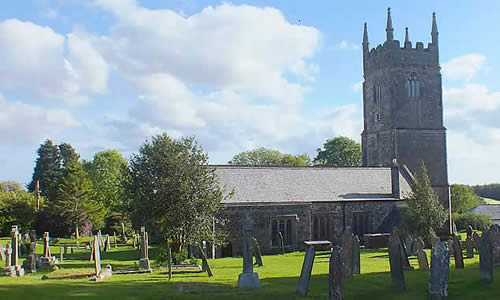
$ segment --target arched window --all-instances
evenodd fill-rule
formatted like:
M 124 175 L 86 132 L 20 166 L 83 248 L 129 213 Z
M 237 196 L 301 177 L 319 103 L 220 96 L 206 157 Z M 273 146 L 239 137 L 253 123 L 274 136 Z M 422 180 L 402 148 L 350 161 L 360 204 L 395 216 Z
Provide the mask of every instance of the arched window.
M 413 99 L 420 98 L 421 94 L 421 86 L 420 82 L 417 78 L 415 74 L 411 74 L 406 84 L 408 96 L 409 99 Z
M 313 232 L 313 236 L 314 240 L 318 240 L 319 238 L 319 226 L 318 217 L 314 217 Z

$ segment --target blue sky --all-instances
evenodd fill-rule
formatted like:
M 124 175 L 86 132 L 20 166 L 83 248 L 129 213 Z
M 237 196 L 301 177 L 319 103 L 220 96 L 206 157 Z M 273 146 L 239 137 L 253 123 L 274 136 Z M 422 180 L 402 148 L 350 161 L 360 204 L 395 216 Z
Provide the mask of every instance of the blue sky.
M 33 0 L 29 1 L 3 1 L 0 5 L 0 56 L 4 60 L 0 69 L 0 180 L 14 180 L 25 183 L 31 179 L 37 147 L 47 138 L 74 145 L 83 158 L 91 158 L 98 150 L 117 149 L 127 158 L 150 136 L 164 132 L 175 137 L 194 135 L 210 155 L 212 163 L 225 163 L 236 153 L 262 146 L 292 153 L 308 153 L 311 157 L 327 138 L 342 135 L 358 140 L 362 129 L 362 62 L 361 43 L 363 23 L 368 22 L 370 47 L 375 47 L 385 40 L 386 9 L 391 6 L 396 39 L 403 40 L 404 28 L 409 27 L 410 41 L 429 43 L 432 11 L 437 13 L 445 108 L 445 125 L 448 129 L 449 182 L 475 184 L 500 182 L 500 162 L 496 154 L 500 146 L 500 99 L 497 19 L 500 6 L 498 1 L 269 1 L 222 1 L 158 0 Z

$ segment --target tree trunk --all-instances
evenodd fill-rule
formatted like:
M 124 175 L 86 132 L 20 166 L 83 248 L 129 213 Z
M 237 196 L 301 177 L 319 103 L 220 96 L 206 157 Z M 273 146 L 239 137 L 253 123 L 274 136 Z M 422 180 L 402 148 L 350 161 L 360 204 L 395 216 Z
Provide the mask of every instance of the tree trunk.
M 79 239 L 79 231 L 78 224 L 76 224 L 75 229 L 75 238 L 78 239 Z

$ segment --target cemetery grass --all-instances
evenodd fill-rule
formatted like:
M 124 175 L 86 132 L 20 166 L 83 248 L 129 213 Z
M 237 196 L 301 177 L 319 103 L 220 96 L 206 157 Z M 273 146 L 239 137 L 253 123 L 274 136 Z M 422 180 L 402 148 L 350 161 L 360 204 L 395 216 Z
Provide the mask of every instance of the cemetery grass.
M 115 275 L 104 282 L 92 282 L 89 278 L 40 280 L 42 276 L 60 277 L 75 274 L 89 273 L 93 271 L 93 264 L 89 261 L 90 251 L 85 249 L 77 249 L 73 255 L 68 254 L 64 262 L 60 264 L 61 269 L 54 272 L 45 271 L 19 278 L 0 277 L 0 299 L 147 299 L 303 299 L 295 295 L 295 291 L 303 260 L 304 252 L 289 253 L 285 255 L 263 256 L 264 266 L 253 268 L 258 272 L 262 288 L 257 290 L 240 289 L 236 287 L 238 277 L 242 269 L 242 258 L 229 258 L 209 260 L 214 276 L 210 278 L 204 273 L 175 273 L 169 282 L 166 270 L 155 266 L 152 274 Z M 418 264 L 415 257 L 410 257 L 410 261 L 415 270 L 405 272 L 407 291 L 399 292 L 392 292 L 387 249 L 361 250 L 361 274 L 345 280 L 345 299 L 426 299 L 429 273 L 418 270 Z M 466 269 L 456 270 L 452 258 L 449 277 L 449 299 L 471 299 L 477 297 L 485 299 L 496 299 L 500 293 L 500 285 L 494 283 L 488 284 L 479 281 L 478 255 L 473 259 L 464 259 Z M 325 299 L 328 295 L 328 252 L 317 252 L 308 295 L 309 299 Z M 138 251 L 130 246 L 122 245 L 102 255 L 102 265 L 111 264 L 114 270 L 120 270 L 137 268 Z M 51 248 L 53 255 L 59 257 L 59 247 L 56 243 Z M 157 248 L 152 246 L 149 255 L 153 258 Z M 493 278 L 500 278 L 500 272 L 496 269 Z

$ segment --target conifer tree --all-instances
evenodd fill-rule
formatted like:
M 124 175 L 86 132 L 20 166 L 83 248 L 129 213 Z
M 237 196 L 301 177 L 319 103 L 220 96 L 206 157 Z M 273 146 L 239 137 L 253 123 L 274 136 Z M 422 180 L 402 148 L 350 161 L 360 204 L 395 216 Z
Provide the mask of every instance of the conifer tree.
M 27 187 L 29 192 L 35 191 L 36 181 L 39 180 L 40 194 L 49 199 L 53 198 L 57 189 L 57 181 L 61 173 L 61 158 L 58 146 L 54 144 L 52 140 L 47 139 L 40 147 L 38 150 L 38 156 L 31 181 Z

